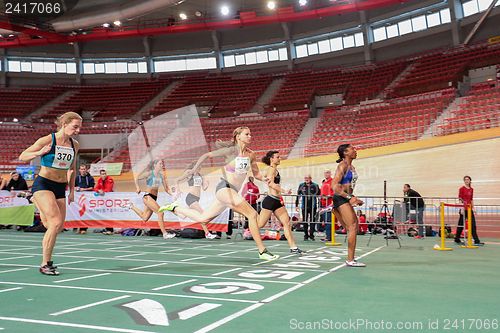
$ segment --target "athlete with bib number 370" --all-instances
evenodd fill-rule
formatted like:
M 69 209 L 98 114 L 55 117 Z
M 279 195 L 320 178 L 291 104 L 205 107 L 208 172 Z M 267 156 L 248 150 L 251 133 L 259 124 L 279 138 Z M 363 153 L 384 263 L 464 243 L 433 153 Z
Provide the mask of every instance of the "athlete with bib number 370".
M 257 222 L 258 216 L 257 212 L 239 193 L 249 171 L 251 170 L 255 178 L 263 182 L 263 178 L 259 170 L 254 152 L 247 148 L 251 141 L 251 135 L 249 127 L 238 127 L 233 132 L 232 140 L 227 142 L 217 142 L 216 145 L 219 149 L 202 155 L 192 169 L 188 173 L 193 175 L 197 173 L 202 163 L 208 158 L 225 157 L 226 163 L 222 170 L 224 176 L 217 185 L 214 203 L 201 213 L 191 208 L 181 207 L 175 202 L 161 207 L 159 211 L 170 211 L 176 214 L 183 215 L 191 219 L 196 222 L 204 223 L 208 223 L 228 208 L 243 215 L 248 218 L 250 231 L 259 251 L 259 258 L 265 260 L 274 260 L 280 256 L 271 254 L 265 247 L 261 239 Z
M 43 258 L 39 272 L 45 275 L 60 275 L 51 259 L 57 235 L 63 228 L 66 212 L 66 188 L 69 183 L 68 205 L 74 201 L 74 190 L 76 171 L 76 161 L 79 145 L 72 137 L 78 134 L 82 125 L 82 117 L 75 112 L 67 112 L 57 118 L 58 131 L 45 136 L 39 139 L 31 146 L 21 153 L 19 157 L 20 161 L 29 162 L 37 157 L 41 157 L 41 168 L 38 176 L 35 180 L 32 187 L 33 201 L 40 212 L 42 221 L 47 230 L 43 238 L 42 245 Z M 71 168 L 70 175 L 68 180 L 68 172 Z

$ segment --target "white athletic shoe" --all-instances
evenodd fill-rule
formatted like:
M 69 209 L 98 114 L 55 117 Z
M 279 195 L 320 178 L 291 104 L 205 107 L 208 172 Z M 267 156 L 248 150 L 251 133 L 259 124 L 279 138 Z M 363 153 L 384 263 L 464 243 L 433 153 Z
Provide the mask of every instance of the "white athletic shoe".
M 206 233 L 205 236 L 205 238 L 210 239 L 214 239 L 218 236 L 217 235 L 210 233 Z
M 268 261 L 275 260 L 279 258 L 281 256 L 277 255 L 274 255 L 267 250 L 267 248 L 261 253 L 259 253 L 259 259 L 265 260 Z
M 351 260 L 353 261 L 345 261 L 346 265 L 349 267 L 366 267 L 366 264 L 359 262 L 355 260 Z
M 166 239 L 171 239 L 176 237 L 176 234 L 172 232 L 167 232 L 163 234 L 163 239 L 168 240 Z

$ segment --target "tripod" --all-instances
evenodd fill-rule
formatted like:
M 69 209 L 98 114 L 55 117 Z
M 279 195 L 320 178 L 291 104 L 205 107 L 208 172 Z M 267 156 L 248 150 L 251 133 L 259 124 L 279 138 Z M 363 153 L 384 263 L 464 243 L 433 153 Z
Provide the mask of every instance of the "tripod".
M 394 220 L 390 223 L 392 224 L 392 229 L 389 229 L 389 219 L 393 216 L 390 212 L 387 202 L 387 198 L 386 187 L 388 181 L 384 180 L 384 202 L 377 216 L 377 220 L 380 218 L 385 217 L 385 221 L 386 231 L 385 236 L 386 242 L 386 246 L 390 245 L 389 244 L 389 239 L 394 239 L 394 237 L 398 240 L 399 248 L 401 248 L 400 238 L 395 227 Z M 375 225 L 371 232 L 370 237 L 368 241 L 367 245 L 368 247 L 374 234 L 375 230 L 377 226 L 376 222 Z M 389 235 L 389 230 L 391 231 L 392 235 Z

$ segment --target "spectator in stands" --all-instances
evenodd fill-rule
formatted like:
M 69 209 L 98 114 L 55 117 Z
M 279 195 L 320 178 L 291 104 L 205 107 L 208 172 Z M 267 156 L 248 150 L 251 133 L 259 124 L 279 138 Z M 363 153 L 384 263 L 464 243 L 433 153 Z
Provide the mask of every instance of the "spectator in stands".
M 188 193 L 185 199 L 186 205 L 190 208 L 202 213 L 203 209 L 199 203 L 201 195 L 201 190 L 206 191 L 209 185 L 208 181 L 198 172 L 194 174 L 190 174 L 188 171 L 192 169 L 196 162 L 192 162 L 187 168 L 184 172 L 182 176 L 176 181 L 176 188 L 179 189 L 179 184 L 184 181 L 187 181 L 188 187 Z M 205 238 L 210 239 L 215 239 L 217 236 L 211 233 L 208 229 L 205 222 L 200 224 L 205 234 Z
M 226 162 L 223 168 L 223 174 L 224 176 L 216 187 L 215 197 L 211 205 L 201 213 L 195 210 L 179 206 L 178 202 L 174 202 L 161 207 L 159 211 L 170 211 L 175 214 L 184 215 L 196 222 L 210 222 L 227 208 L 229 208 L 245 216 L 249 219 L 249 229 L 256 244 L 259 252 L 259 258 L 265 260 L 274 260 L 279 258 L 279 255 L 274 255 L 267 250 L 262 241 L 260 236 L 258 224 L 258 213 L 250 205 L 239 193 L 247 176 L 248 172 L 252 171 L 254 178 L 258 180 L 263 181 L 256 159 L 255 153 L 248 148 L 252 138 L 250 128 L 242 126 L 237 128 L 233 131 L 231 140 L 224 142 L 219 141 L 215 144 L 218 149 L 204 154 L 199 158 L 193 169 L 188 172 L 191 174 L 195 174 L 206 159 L 217 157 L 224 157 Z
M 64 223 L 66 212 L 66 188 L 68 184 L 68 170 L 73 169 L 70 173 L 69 186 L 68 204 L 74 202 L 74 178 L 76 174 L 76 163 L 79 145 L 77 141 L 72 139 L 72 136 L 78 135 L 82 124 L 81 116 L 73 112 L 67 112 L 57 118 L 58 131 L 39 139 L 31 146 L 21 153 L 19 159 L 24 162 L 29 162 L 37 157 L 41 157 L 41 167 L 39 175 L 35 180 L 32 187 L 33 201 L 39 210 L 44 225 L 47 229 L 42 242 L 43 255 L 40 272 L 46 275 L 60 275 L 51 258 L 57 235 L 64 227 Z
M 366 221 L 366 215 L 360 210 L 357 211 L 358 223 L 358 235 L 365 235 L 368 230 L 368 225 Z
M 104 195 L 104 193 L 109 192 L 113 192 L 114 190 L 114 181 L 112 177 L 108 176 L 106 170 L 102 169 L 101 171 L 100 169 L 100 177 L 97 184 L 94 189 L 94 191 L 100 195 Z
M 93 191 L 95 186 L 95 182 L 93 177 L 88 173 L 88 168 L 86 165 L 82 164 L 79 168 L 79 173 L 75 178 L 75 191 L 79 192 L 82 191 Z M 84 234 L 86 233 L 88 228 L 80 228 L 79 231 L 80 234 Z
M 307 174 L 304 178 L 304 182 L 299 185 L 295 202 L 296 211 L 299 212 L 299 202 L 302 215 L 303 226 L 304 232 L 304 240 L 308 240 L 310 238 L 314 240 L 315 221 L 316 216 L 318 207 L 318 197 L 321 192 L 318 184 L 314 183 L 310 174 Z
M 324 173 L 325 180 L 323 178 L 321 189 L 320 191 L 321 195 L 320 204 L 321 208 L 325 208 L 330 206 L 333 204 L 333 200 L 334 190 L 332 184 L 333 180 L 331 170 L 327 169 Z M 331 241 L 331 224 L 332 220 L 331 211 L 327 210 L 320 215 L 320 221 L 325 223 L 325 241 Z M 314 240 L 314 237 L 311 238 Z
M 28 186 L 25 180 L 18 172 L 14 171 L 10 173 L 11 177 L 11 178 L 6 187 L 8 191 L 26 191 L 28 190 Z
M 421 238 L 425 236 L 424 229 L 424 224 L 423 219 L 425 208 L 425 203 L 421 195 L 416 191 L 412 189 L 409 184 L 405 184 L 403 190 L 405 198 L 404 201 L 408 213 L 412 210 L 416 211 L 416 222 L 418 225 L 418 232 L 419 234 L 415 236 L 416 239 Z
M 97 184 L 94 189 L 95 193 L 98 195 L 103 195 L 107 192 L 113 192 L 114 190 L 114 181 L 112 177 L 108 176 L 106 170 L 102 169 L 100 171 L 100 177 Z M 107 227 L 103 233 L 104 234 L 109 235 L 113 234 L 113 228 Z
M 250 176 L 249 178 L 248 176 L 248 181 L 244 186 L 242 192 L 246 201 L 259 213 L 260 211 L 259 207 L 257 202 L 260 196 L 260 192 L 259 188 L 254 182 L 254 178 Z M 248 220 L 245 216 L 245 222 L 244 229 L 248 229 Z
M 477 234 L 475 217 L 474 210 L 473 194 L 474 190 L 471 186 L 471 176 L 464 176 L 463 180 L 465 184 L 459 190 L 458 199 L 459 197 L 460 202 L 464 204 L 464 208 L 459 210 L 459 219 L 457 229 L 455 236 L 455 243 L 462 245 L 465 245 L 461 240 L 461 235 L 463 230 L 464 222 L 464 214 L 467 220 L 467 211 L 469 204 L 472 210 L 471 213 L 471 233 L 474 240 L 474 245 L 479 246 L 483 246 L 485 243 L 481 242 Z

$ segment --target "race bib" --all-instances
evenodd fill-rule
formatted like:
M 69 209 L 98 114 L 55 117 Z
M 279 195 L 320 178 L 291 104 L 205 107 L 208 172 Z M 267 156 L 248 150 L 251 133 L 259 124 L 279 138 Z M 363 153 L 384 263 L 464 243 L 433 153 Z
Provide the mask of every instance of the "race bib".
M 250 168 L 250 158 L 248 157 L 239 157 L 239 156 L 235 158 L 235 172 L 238 174 L 247 174 Z
M 193 176 L 193 185 L 197 187 L 201 187 L 203 182 L 203 180 L 201 176 Z
M 59 146 L 56 145 L 55 149 L 54 160 L 52 166 L 53 168 L 62 169 L 69 169 L 72 163 L 74 156 L 74 152 L 73 148 L 69 147 Z

